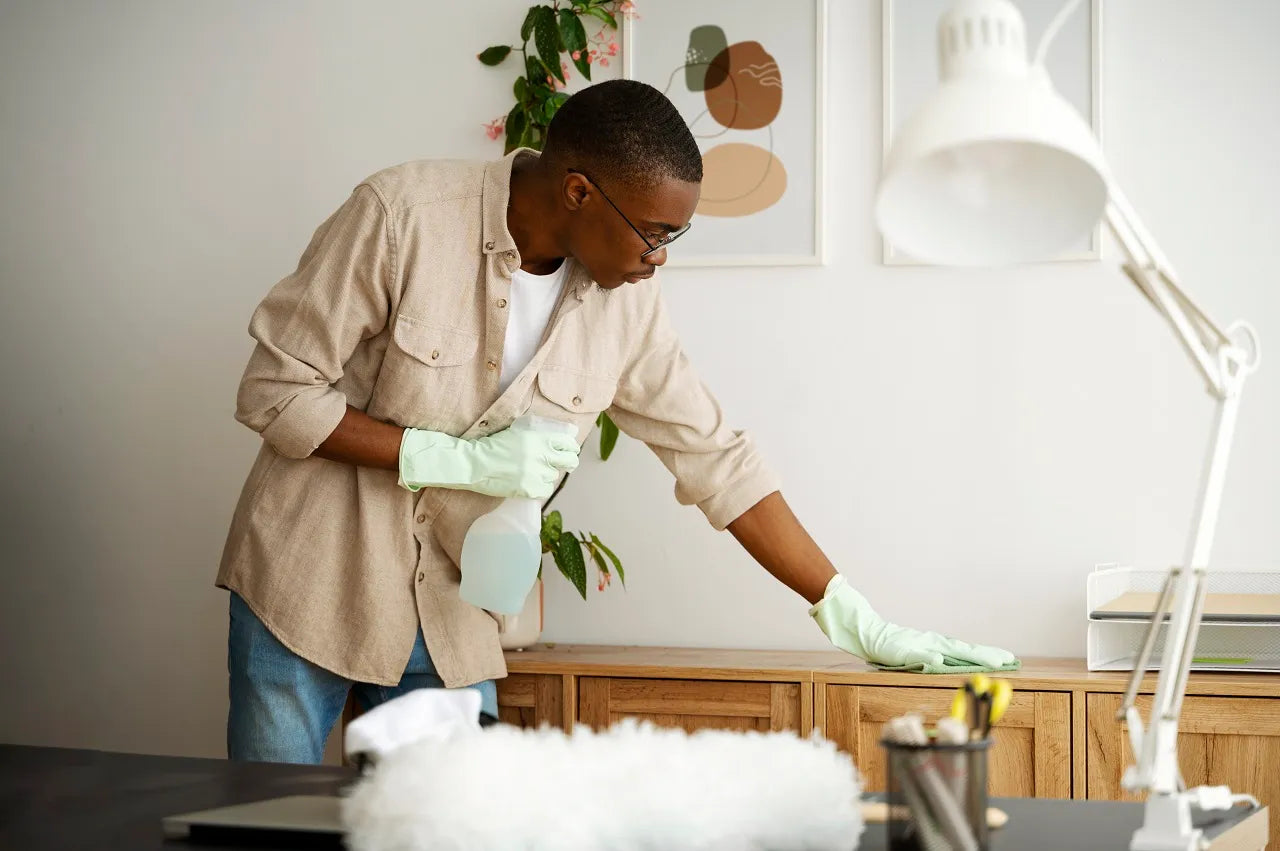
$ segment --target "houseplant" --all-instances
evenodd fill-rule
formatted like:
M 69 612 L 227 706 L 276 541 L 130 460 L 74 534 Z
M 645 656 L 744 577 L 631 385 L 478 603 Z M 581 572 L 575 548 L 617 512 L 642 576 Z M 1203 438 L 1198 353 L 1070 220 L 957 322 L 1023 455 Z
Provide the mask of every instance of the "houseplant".
M 634 17 L 634 4 L 628 0 L 555 0 L 530 6 L 519 30 L 519 45 L 492 45 L 476 55 L 487 66 L 501 66 L 513 53 L 518 54 L 519 66 L 512 90 L 515 102 L 508 114 L 484 125 L 490 139 L 505 135 L 505 153 L 522 146 L 541 151 L 551 119 L 569 96 L 564 90 L 570 75 L 570 63 L 589 82 L 593 64 L 607 67 L 618 54 L 617 32 L 619 16 Z M 586 600 L 588 557 L 598 570 L 597 590 L 602 591 L 610 585 L 614 571 L 625 588 L 625 574 L 620 559 L 595 533 L 565 530 L 561 513 L 549 508 L 568 480 L 567 475 L 543 507 L 541 532 L 542 550 Z M 605 412 L 598 417 L 600 458 L 607 461 L 618 439 L 618 428 Z

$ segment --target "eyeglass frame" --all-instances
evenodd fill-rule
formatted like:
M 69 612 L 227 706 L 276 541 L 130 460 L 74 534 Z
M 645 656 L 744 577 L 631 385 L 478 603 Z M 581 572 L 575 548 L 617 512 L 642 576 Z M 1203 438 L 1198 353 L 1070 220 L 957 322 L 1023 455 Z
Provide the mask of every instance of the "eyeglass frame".
M 652 244 L 644 234 L 608 196 L 597 181 L 584 171 L 574 168 L 569 168 L 567 172 L 579 174 L 592 184 L 600 194 L 637 235 L 648 248 L 639 256 L 642 261 L 655 252 L 668 246 L 689 231 L 692 225 L 691 221 L 686 223 L 683 227 L 671 232 L 665 237 Z

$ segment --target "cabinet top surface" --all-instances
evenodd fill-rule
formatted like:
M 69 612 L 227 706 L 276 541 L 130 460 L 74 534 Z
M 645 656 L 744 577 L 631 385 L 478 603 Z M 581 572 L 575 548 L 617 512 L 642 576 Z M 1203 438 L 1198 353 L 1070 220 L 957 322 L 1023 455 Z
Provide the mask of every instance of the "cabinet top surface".
M 850 657 L 838 651 L 801 651 L 561 644 L 540 644 L 523 651 L 506 651 L 506 661 L 509 673 L 539 673 L 614 676 L 725 679 L 771 679 L 785 681 L 809 681 L 813 671 L 837 665 Z
M 961 675 L 931 675 L 881 671 L 843 652 L 659 647 L 569 644 L 540 644 L 523 651 L 508 651 L 506 657 L 509 673 L 698 679 L 766 680 L 888 687 L 955 687 L 966 679 Z M 1128 684 L 1129 672 L 1089 672 L 1083 659 L 1027 657 L 1020 671 L 1001 674 L 1021 690 L 1068 690 L 1100 692 L 1123 692 Z M 1280 697 L 1280 674 L 1196 672 L 1191 675 L 1187 694 Z M 1143 678 L 1142 693 L 1154 692 L 1156 679 L 1153 673 Z

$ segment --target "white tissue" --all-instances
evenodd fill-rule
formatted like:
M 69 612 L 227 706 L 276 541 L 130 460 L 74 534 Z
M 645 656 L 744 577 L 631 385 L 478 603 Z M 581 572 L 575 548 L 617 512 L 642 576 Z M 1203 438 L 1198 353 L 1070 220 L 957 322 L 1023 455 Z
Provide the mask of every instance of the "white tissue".
M 425 740 L 442 740 L 453 736 L 480 732 L 479 717 L 482 699 L 477 689 L 418 689 L 382 704 L 357 718 L 346 727 L 344 749 L 348 759 L 362 753 L 377 762 L 399 748 Z

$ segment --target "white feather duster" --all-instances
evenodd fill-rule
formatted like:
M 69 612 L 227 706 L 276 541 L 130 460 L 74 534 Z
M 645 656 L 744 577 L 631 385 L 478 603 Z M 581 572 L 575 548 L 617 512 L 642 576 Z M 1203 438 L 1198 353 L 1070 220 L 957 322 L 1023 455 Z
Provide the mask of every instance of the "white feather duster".
M 341 806 L 348 847 L 354 851 L 451 851 L 482 849 L 509 851 L 577 851 L 583 849 L 618 851 L 751 851 L 758 848 L 773 851 L 847 851 L 856 847 L 862 830 L 858 778 L 850 758 L 818 735 L 805 739 L 790 733 L 700 731 L 692 734 L 626 720 L 601 733 L 579 726 L 571 735 L 555 729 L 525 730 L 505 725 L 422 739 L 379 755 L 376 765 L 353 787 Z

